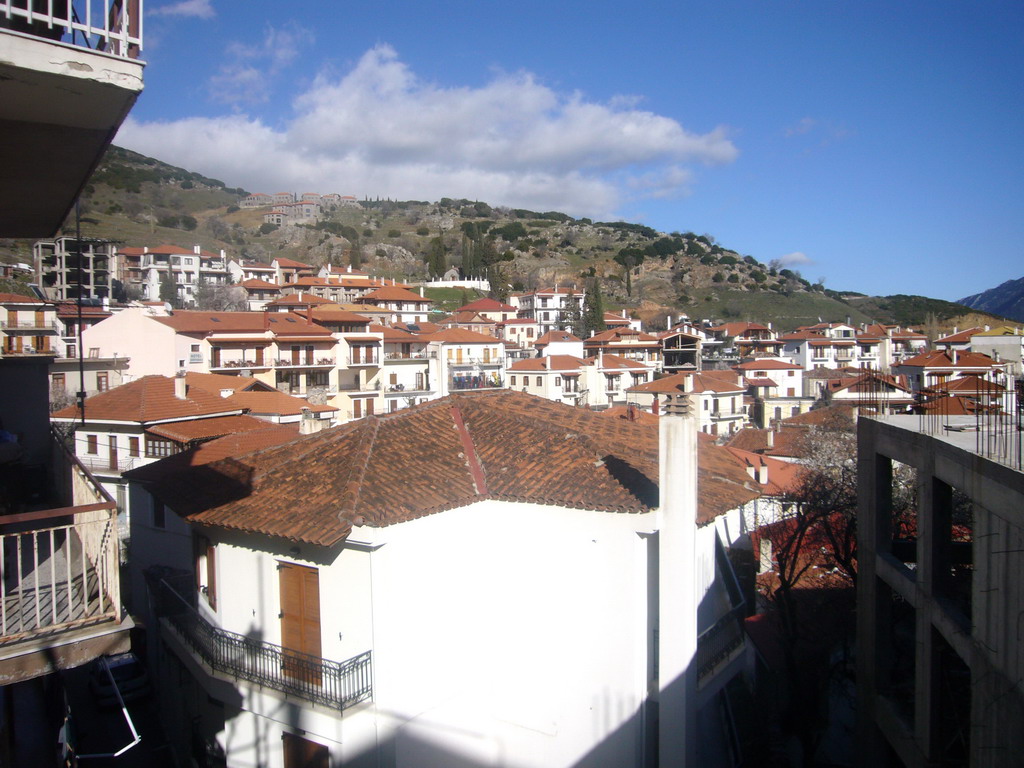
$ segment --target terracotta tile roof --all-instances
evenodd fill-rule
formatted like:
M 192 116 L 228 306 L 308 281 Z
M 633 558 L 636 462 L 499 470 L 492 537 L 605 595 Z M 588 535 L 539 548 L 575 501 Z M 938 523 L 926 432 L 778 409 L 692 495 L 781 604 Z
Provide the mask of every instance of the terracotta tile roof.
M 0 293 L 0 303 L 19 303 L 46 304 L 43 300 L 24 295 L 12 293 Z
M 657 345 L 659 340 L 654 336 L 628 328 L 613 328 L 596 334 L 585 340 L 585 345 L 615 344 L 630 345 Z
M 446 322 L 453 322 L 461 324 L 473 324 L 494 325 L 495 321 L 485 317 L 474 311 L 457 311 L 451 316 L 445 319 Z
M 669 393 L 675 393 L 683 391 L 691 391 L 695 393 L 714 392 L 734 392 L 738 394 L 742 392 L 743 386 L 736 381 L 736 376 L 730 372 L 724 372 L 728 377 L 714 376 L 712 372 L 682 372 L 631 387 L 626 392 Z M 688 383 L 687 378 L 693 379 Z
M 903 361 L 900 366 L 928 368 L 991 368 L 994 361 L 988 356 L 980 353 L 968 352 L 957 352 L 956 357 L 956 363 L 953 362 L 953 356 L 945 351 L 937 350 L 922 353 Z
M 660 416 L 632 405 L 616 405 L 599 412 L 603 417 L 620 419 L 629 422 L 636 422 L 642 424 L 657 425 L 659 421 Z
M 430 342 L 439 342 L 463 344 L 480 343 L 484 343 L 492 345 L 498 343 L 496 337 L 476 332 L 463 328 L 450 328 L 446 329 L 441 329 L 433 333 L 424 333 L 418 334 L 420 339 Z
M 344 309 L 339 305 L 318 305 L 311 308 L 313 320 L 317 322 L 330 323 L 363 324 L 369 325 L 372 321 L 368 318 L 364 316 L 348 310 Z M 303 311 L 298 311 L 295 313 L 305 318 L 308 314 Z
M 492 298 L 483 297 L 458 308 L 460 311 L 491 312 L 515 312 L 516 308 Z
M 151 247 L 148 252 L 152 254 L 188 255 L 194 255 L 194 250 L 183 248 L 175 245 L 167 244 L 163 244 L 155 247 Z
M 293 307 L 331 304 L 332 300 L 307 293 L 296 294 L 295 293 L 282 296 L 268 303 L 266 307 Z
M 400 286 L 385 286 L 372 291 L 357 299 L 357 303 L 374 303 L 380 301 L 391 301 L 425 303 L 433 303 L 429 298 L 421 297 L 420 295 Z
M 65 319 L 77 319 L 79 313 L 79 309 L 76 303 L 72 301 L 63 301 L 58 303 L 57 308 L 57 317 Z M 84 305 L 80 308 L 83 319 L 103 319 L 112 315 L 111 311 L 100 306 L 92 306 Z
M 420 339 L 423 340 L 423 335 L 436 333 L 446 329 L 442 326 L 431 322 L 405 323 L 399 322 L 394 325 L 395 328 L 414 334 L 418 334 Z
M 238 414 L 241 409 L 226 399 L 202 389 L 187 387 L 185 400 L 174 397 L 175 383 L 171 377 L 150 375 L 87 398 L 85 402 L 85 415 L 87 420 L 104 421 L 119 421 L 148 423 L 186 418 L 199 418 L 220 415 Z M 63 419 L 81 419 L 80 406 L 76 404 L 52 413 L 50 418 Z
M 186 372 L 186 381 L 189 386 L 207 391 L 212 394 L 219 394 L 222 390 L 229 389 L 235 392 L 250 390 L 257 391 L 276 391 L 269 385 L 253 377 L 219 374 L 192 372 Z
M 550 370 L 555 371 L 577 370 L 586 364 L 592 364 L 596 361 L 592 359 L 587 360 L 569 355 L 553 355 L 542 358 L 530 358 L 517 361 L 506 368 L 509 373 L 524 372 L 532 372 L 548 370 L 546 361 L 550 361 Z
M 255 278 L 251 278 L 238 283 L 238 285 L 243 288 L 253 290 L 257 289 L 262 290 L 270 290 L 279 291 L 281 287 L 273 283 Z
M 579 342 L 582 340 L 568 331 L 560 330 L 547 332 L 535 340 L 534 346 L 544 346 L 553 342 Z
M 823 367 L 820 366 L 804 373 L 804 378 L 808 379 L 819 380 L 839 379 L 849 375 L 842 370 Z
M 744 386 L 751 387 L 776 387 L 779 385 L 774 380 L 766 377 L 744 377 L 743 382 Z
M 727 446 L 761 454 L 799 458 L 802 454 L 807 432 L 807 429 L 793 428 L 783 429 L 775 431 L 772 437 L 773 446 L 768 448 L 768 430 L 745 427 L 736 432 L 727 442 Z
M 232 434 L 201 443 L 188 450 L 124 473 L 125 478 L 153 485 L 154 490 L 160 489 L 160 495 L 173 491 L 183 497 L 194 495 L 197 501 L 207 490 L 200 485 L 193 489 L 188 484 L 196 478 L 190 474 L 189 469 L 231 457 L 246 454 L 292 441 L 299 437 L 299 424 L 273 424 L 257 419 L 262 428 Z
M 968 343 L 973 335 L 984 332 L 984 328 L 980 326 L 976 326 L 956 333 L 947 335 L 936 339 L 936 344 L 945 344 Z
M 255 430 L 263 430 L 268 422 L 244 414 L 192 420 L 169 422 L 150 427 L 146 432 L 182 443 L 221 437 L 232 434 Z
M 732 322 L 709 328 L 710 331 L 716 332 L 720 332 L 729 337 L 733 337 L 740 336 L 749 331 L 767 331 L 771 330 L 767 326 L 751 322 L 741 322 Z
M 762 466 L 767 468 L 767 483 L 761 486 L 765 494 L 773 496 L 780 496 L 797 489 L 800 485 L 802 468 L 800 464 L 755 453 L 731 446 L 726 446 L 728 451 L 746 466 L 750 466 L 756 469 Z
M 796 364 L 781 360 L 769 359 L 762 359 L 760 360 L 753 360 L 742 363 L 733 367 L 734 370 L 739 370 L 743 371 L 752 370 L 798 370 L 802 367 Z
M 651 367 L 643 363 L 625 358 L 618 355 L 605 353 L 599 358 L 588 358 L 596 364 L 600 361 L 601 370 L 621 370 L 650 371 Z
M 987 331 L 983 331 L 974 335 L 984 337 L 1016 336 L 1020 336 L 1024 335 L 1019 327 L 1000 326 L 998 327 L 994 327 Z
M 294 288 L 311 286 L 318 287 L 328 287 L 337 284 L 325 278 L 310 276 L 304 276 L 296 278 L 290 282 L 283 285 L 282 288 Z
M 368 329 L 370 332 L 383 334 L 383 339 L 385 342 L 408 343 L 418 342 L 424 343 L 423 339 L 416 335 L 400 329 L 376 324 L 371 324 Z
M 917 405 L 916 409 L 920 412 L 937 415 L 974 415 L 985 410 L 976 400 L 967 397 L 950 395 L 946 395 Z
M 812 426 L 834 428 L 852 429 L 856 414 L 853 406 L 839 404 L 826 407 L 814 409 L 788 418 L 783 421 L 783 426 L 793 426 L 808 427 Z
M 241 391 L 230 396 L 225 400 L 237 408 L 243 408 L 253 414 L 283 416 L 300 414 L 303 408 L 308 408 L 314 413 L 333 413 L 337 411 L 336 407 L 324 405 L 314 405 L 302 398 L 289 395 L 279 391 Z
M 286 258 L 276 258 L 274 260 L 279 267 L 302 269 L 302 268 L 311 269 L 312 265 Z
M 964 393 L 983 393 L 993 395 L 1001 394 L 1007 390 L 1002 385 L 974 375 L 968 375 L 945 381 L 922 390 L 922 392 L 931 393 L 953 392 Z
M 212 331 L 229 332 L 262 332 L 265 328 L 264 313 L 237 311 L 239 312 L 213 312 L 177 310 L 170 315 L 151 318 L 155 321 L 168 326 L 181 333 L 203 333 Z
M 387 526 L 489 498 L 619 513 L 644 512 L 657 506 L 658 429 L 507 390 L 454 395 L 380 417 L 372 416 L 273 448 L 212 462 L 153 488 L 169 506 L 192 522 L 330 546 L 345 538 L 353 526 Z M 725 450 L 702 441 L 699 445 L 700 516 L 702 523 L 758 495 L 742 467 Z

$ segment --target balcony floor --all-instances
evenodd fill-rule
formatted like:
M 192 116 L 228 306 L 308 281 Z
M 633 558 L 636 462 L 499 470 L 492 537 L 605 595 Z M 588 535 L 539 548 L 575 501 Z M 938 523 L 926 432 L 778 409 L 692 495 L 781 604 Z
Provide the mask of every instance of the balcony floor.
M 107 617 L 95 611 L 99 603 L 99 583 L 95 568 L 90 563 L 84 575 L 79 573 L 67 581 L 68 563 L 64 547 L 60 546 L 54 553 L 39 551 L 40 562 L 36 568 L 31 547 L 31 536 L 26 534 L 23 538 L 20 569 L 16 541 L 8 538 L 4 548 L 3 578 L 4 596 L 0 616 L 0 648 L 11 642 L 23 639 L 26 632 L 31 632 L 35 635 L 45 635 L 48 629 L 58 624 L 62 630 L 67 623 L 86 624 L 91 619 L 96 622 L 105 621 Z M 73 541 L 71 546 L 80 550 L 80 545 Z M 80 562 L 81 556 L 72 558 Z

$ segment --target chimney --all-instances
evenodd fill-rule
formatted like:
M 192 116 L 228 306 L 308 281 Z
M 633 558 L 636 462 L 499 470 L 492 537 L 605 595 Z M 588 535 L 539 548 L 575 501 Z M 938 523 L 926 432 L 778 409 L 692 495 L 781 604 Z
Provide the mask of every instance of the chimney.
M 303 406 L 300 413 L 302 413 L 299 424 L 299 429 L 300 435 L 306 435 L 313 434 L 320 431 L 324 428 L 324 422 L 314 417 L 310 408 Z
M 745 459 L 745 468 L 748 475 L 751 479 L 757 479 L 757 472 L 752 464 L 749 459 Z
M 226 254 L 224 250 L 225 249 L 220 249 L 220 257 L 222 261 L 226 259 Z
M 201 252 L 201 246 L 197 244 L 193 246 L 193 250 L 195 254 L 199 255 Z
M 222 388 L 220 391 L 220 396 L 223 398 L 227 398 L 232 395 L 234 391 L 230 388 Z
M 958 362 L 958 350 L 954 348 L 953 350 L 952 348 L 952 364 L 957 366 Z
M 697 456 L 697 423 L 694 400 L 688 393 L 666 394 L 664 411 L 659 421 L 659 446 L 658 583 L 658 685 L 660 693 L 658 746 L 662 759 L 677 765 L 695 765 L 696 721 L 696 673 L 694 662 L 697 645 L 698 578 L 696 548 L 698 483 Z
M 759 484 L 764 485 L 768 484 L 768 468 L 766 462 L 762 459 L 758 468 L 757 469 L 757 476 L 756 478 Z
M 174 378 L 174 397 L 181 400 L 187 399 L 187 388 L 186 379 L 184 371 L 179 371 L 177 375 Z
M 767 449 L 774 449 L 774 429 L 770 427 L 767 431 L 766 440 L 766 445 Z
M 421 285 L 419 289 L 420 297 L 423 298 L 424 298 L 424 287 L 422 286 Z

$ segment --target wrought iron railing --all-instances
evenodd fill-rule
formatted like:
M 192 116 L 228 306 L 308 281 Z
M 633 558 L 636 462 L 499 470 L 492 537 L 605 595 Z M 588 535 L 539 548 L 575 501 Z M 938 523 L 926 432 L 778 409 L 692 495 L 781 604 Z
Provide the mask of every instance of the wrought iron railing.
M 159 611 L 189 649 L 214 671 L 314 703 L 341 710 L 372 698 L 372 677 L 371 650 L 341 662 L 298 652 L 216 627 L 201 617 L 195 607 L 164 579 L 159 584 Z
M 698 636 L 695 660 L 699 679 L 712 673 L 716 666 L 726 659 L 744 643 L 744 633 L 742 622 L 745 616 L 745 605 L 741 604 L 724 615 L 713 625 Z
M 32 3 L 16 0 L 0 0 L 0 20 L 9 28 L 47 39 L 58 41 L 67 36 L 67 43 L 106 52 L 124 58 L 137 58 L 142 46 L 142 12 L 143 0 L 50 0 Z

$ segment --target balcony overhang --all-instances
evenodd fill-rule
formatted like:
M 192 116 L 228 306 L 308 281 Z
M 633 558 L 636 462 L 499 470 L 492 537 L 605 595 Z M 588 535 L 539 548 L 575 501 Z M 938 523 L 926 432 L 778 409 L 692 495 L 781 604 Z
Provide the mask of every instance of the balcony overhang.
M 50 237 L 56 233 L 143 88 L 143 62 L 11 31 L 0 29 L 0 237 Z

